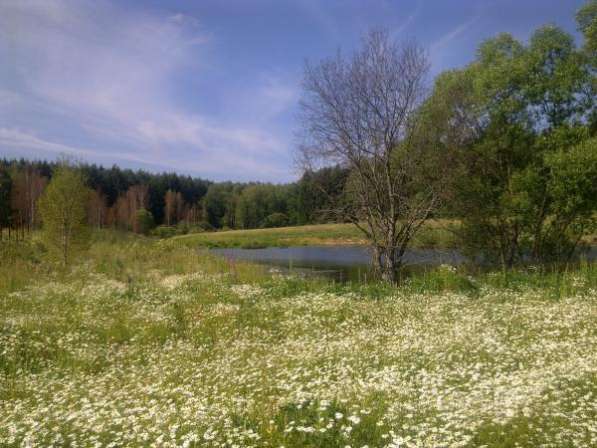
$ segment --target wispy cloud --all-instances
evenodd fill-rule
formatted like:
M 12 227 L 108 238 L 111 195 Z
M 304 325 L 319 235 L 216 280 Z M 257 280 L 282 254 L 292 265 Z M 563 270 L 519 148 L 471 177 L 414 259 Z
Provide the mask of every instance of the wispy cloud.
M 400 35 L 409 28 L 409 27 L 415 20 L 419 16 L 422 6 L 422 2 L 423 1 L 419 0 L 416 5 L 415 9 L 407 16 L 405 20 L 400 23 L 397 27 L 392 29 L 392 36 L 395 38 Z
M 211 92 L 189 92 L 194 101 L 185 103 L 185 95 L 178 92 L 180 74 L 184 69 L 198 77 L 210 67 L 206 50 L 215 37 L 202 29 L 200 18 L 180 13 L 163 16 L 157 14 L 130 12 L 118 6 L 92 1 L 41 1 L 10 1 L 0 6 L 0 58 L 11 61 L 0 73 L 0 86 L 10 86 L 0 91 L 0 117 L 4 123 L 0 143 L 3 147 L 36 149 L 47 152 L 75 152 L 82 156 L 122 159 L 152 163 L 186 171 L 195 168 L 197 173 L 220 178 L 258 178 L 278 180 L 288 176 L 289 169 L 282 165 L 279 155 L 286 147 L 282 140 L 268 129 L 265 123 L 222 122 L 206 114 L 201 103 Z M 255 91 L 267 98 L 267 107 L 263 106 L 263 116 L 272 117 L 284 111 L 295 94 L 276 80 L 265 79 Z M 112 148 L 108 151 L 85 149 L 91 147 Z M 247 104 L 255 102 L 255 98 L 247 98 Z
M 145 162 L 145 160 L 134 153 L 125 153 L 121 152 L 115 153 L 107 151 L 101 151 L 67 145 L 42 139 L 30 133 L 18 129 L 10 128 L 0 128 L 0 145 L 10 148 L 26 150 L 28 155 L 33 153 L 30 151 L 35 151 L 41 157 L 46 157 L 58 154 L 65 154 L 74 156 L 78 158 L 90 157 L 101 158 L 112 160 L 116 159 L 120 160 L 138 162 Z
M 437 52 L 446 46 L 451 42 L 466 32 L 473 25 L 479 20 L 480 16 L 479 13 L 470 19 L 458 25 L 431 43 L 430 48 L 430 52 L 433 54 Z
M 183 166 L 176 157 L 165 154 L 159 154 L 119 151 L 114 151 L 104 148 L 95 149 L 65 144 L 38 137 L 33 133 L 14 128 L 0 128 L 0 147 L 8 148 L 23 156 L 35 158 L 54 158 L 60 155 L 72 156 L 78 159 L 89 160 L 110 165 L 115 162 L 150 167 L 159 170 L 175 170 L 186 173 L 200 173 L 221 180 L 226 178 L 221 176 L 222 171 L 227 172 L 234 172 L 238 167 L 237 153 L 227 151 L 221 147 L 215 147 L 216 151 L 202 154 L 190 153 L 185 158 Z M 288 171 L 285 167 L 256 158 L 246 153 L 243 168 L 248 172 L 238 175 L 238 180 L 254 180 L 253 173 L 258 173 L 266 178 L 275 179 L 287 175 Z M 261 143 L 258 137 L 251 142 L 251 137 L 241 133 L 232 138 L 249 146 Z

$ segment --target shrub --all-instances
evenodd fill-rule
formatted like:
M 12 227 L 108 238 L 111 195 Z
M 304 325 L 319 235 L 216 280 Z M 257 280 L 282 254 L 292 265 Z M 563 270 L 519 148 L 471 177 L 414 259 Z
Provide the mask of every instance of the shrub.
M 137 210 L 135 218 L 135 227 L 136 233 L 139 233 L 145 235 L 149 234 L 151 230 L 155 227 L 155 222 L 152 213 L 146 209 L 142 208 Z
M 160 238 L 167 238 L 172 237 L 176 235 L 176 228 L 171 226 L 161 225 L 152 230 L 151 234 Z
M 279 212 L 275 212 L 267 216 L 264 220 L 262 226 L 266 228 L 278 227 L 282 227 L 287 226 L 289 221 L 287 215 Z

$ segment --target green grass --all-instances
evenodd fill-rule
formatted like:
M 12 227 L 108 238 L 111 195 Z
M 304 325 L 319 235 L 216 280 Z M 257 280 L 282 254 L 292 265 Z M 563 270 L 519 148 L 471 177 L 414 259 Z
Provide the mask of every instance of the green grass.
M 333 447 L 450 446 L 479 447 L 594 446 L 597 393 L 597 327 L 597 266 L 588 262 L 570 270 L 475 274 L 444 267 L 408 278 L 399 289 L 380 284 L 339 284 L 321 279 L 308 280 L 267 274 L 261 267 L 207 256 L 193 248 L 116 233 L 99 233 L 88 252 L 70 270 L 58 271 L 46 265 L 41 248 L 33 241 L 10 249 L 11 262 L 0 265 L 0 422 L 0 446 L 118 446 Z
M 219 247 L 230 247 L 253 248 L 340 244 L 362 244 L 366 242 L 363 235 L 357 227 L 351 224 L 321 224 L 267 229 L 234 230 L 193 234 L 173 237 L 170 241 L 190 246 L 200 246 L 212 248 Z M 413 247 L 451 247 L 452 243 L 451 233 L 446 228 L 448 221 L 430 221 L 420 232 L 413 242 Z

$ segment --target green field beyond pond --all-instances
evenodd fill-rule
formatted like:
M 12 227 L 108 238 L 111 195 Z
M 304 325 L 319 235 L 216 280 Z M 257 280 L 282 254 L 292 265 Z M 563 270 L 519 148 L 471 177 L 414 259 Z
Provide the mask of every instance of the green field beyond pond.
M 198 233 L 174 237 L 171 239 L 187 246 L 256 248 L 320 245 L 367 244 L 363 234 L 355 225 L 346 223 L 347 224 L 324 224 L 262 229 L 238 230 Z M 453 236 L 449 230 L 450 222 L 441 220 L 427 222 L 413 241 L 412 247 L 438 248 L 453 247 Z
M 595 265 L 583 263 L 577 270 L 555 273 L 531 271 L 470 276 L 446 266 L 408 279 L 402 286 L 344 284 L 267 274 L 260 266 L 229 262 L 186 247 L 155 240 L 106 234 L 97 237 L 81 264 L 65 272 L 48 269 L 35 242 L 4 247 L 0 264 L 0 447 L 42 446 L 253 447 L 538 447 L 588 447 L 597 446 L 597 274 Z

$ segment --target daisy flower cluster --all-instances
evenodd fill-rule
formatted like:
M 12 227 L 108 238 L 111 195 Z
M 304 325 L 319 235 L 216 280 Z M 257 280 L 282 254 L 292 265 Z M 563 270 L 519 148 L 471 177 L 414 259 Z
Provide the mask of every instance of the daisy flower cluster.
M 231 275 L 202 272 L 199 265 L 197 273 L 169 275 L 155 270 L 126 282 L 92 270 L 67 277 L 62 281 L 42 282 L 0 297 L 0 446 L 14 447 L 55 446 L 107 447 L 134 446 L 163 447 L 492 447 L 597 447 L 597 292 L 587 287 L 557 301 L 547 297 L 542 289 L 512 290 L 486 287 L 475 297 L 457 293 L 426 294 L 400 289 L 382 297 L 370 298 L 366 292 L 327 288 L 296 288 L 296 281 L 281 277 L 259 284 L 238 283 Z

